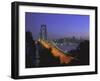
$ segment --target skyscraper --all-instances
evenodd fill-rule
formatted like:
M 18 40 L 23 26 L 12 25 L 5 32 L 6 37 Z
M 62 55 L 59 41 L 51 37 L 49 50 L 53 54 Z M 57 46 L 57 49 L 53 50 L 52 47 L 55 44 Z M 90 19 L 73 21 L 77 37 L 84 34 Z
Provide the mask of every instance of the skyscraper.
M 42 24 L 44 25 L 41 25 L 40 32 L 40 38 L 44 40 L 47 40 L 47 30 L 46 25 Z

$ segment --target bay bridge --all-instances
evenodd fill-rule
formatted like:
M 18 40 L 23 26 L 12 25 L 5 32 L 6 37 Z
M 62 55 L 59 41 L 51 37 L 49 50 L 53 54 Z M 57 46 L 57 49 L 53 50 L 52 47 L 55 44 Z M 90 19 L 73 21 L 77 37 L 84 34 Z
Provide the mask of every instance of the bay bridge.
M 41 25 L 40 32 L 40 36 L 38 40 L 37 39 L 36 44 L 39 44 L 44 48 L 49 51 L 51 56 L 53 56 L 54 59 L 57 59 L 55 58 L 59 59 L 59 64 L 68 64 L 75 58 L 73 57 L 69 54 L 66 54 L 58 47 L 56 45 L 52 40 L 48 40 L 47 34 L 47 30 L 46 25 Z M 39 47 L 37 46 L 36 58 L 37 58 L 36 62 L 36 66 L 39 66 L 40 60 L 41 56 L 40 58 L 39 51 Z M 44 59 L 41 60 L 43 60 L 47 58 L 44 56 Z M 49 58 L 48 60 L 50 61 Z M 47 52 L 47 54 L 48 54 L 48 53 Z M 42 53 L 42 55 L 43 55 L 43 54 Z

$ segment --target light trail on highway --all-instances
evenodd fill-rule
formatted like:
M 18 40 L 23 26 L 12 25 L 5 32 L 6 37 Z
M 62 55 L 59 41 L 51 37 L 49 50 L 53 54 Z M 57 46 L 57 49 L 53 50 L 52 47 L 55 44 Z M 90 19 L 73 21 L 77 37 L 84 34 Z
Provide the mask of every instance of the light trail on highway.
M 74 57 L 67 55 L 66 55 L 60 50 L 51 43 L 49 41 L 40 39 L 37 41 L 44 47 L 49 50 L 50 50 L 51 54 L 56 58 L 59 58 L 60 62 L 60 64 L 69 64 L 74 58 Z

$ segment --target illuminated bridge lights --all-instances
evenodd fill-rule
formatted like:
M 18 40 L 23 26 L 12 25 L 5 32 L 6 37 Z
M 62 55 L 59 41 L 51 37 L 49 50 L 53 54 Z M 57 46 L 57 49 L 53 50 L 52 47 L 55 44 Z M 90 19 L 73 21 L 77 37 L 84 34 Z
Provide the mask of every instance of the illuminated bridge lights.
M 60 50 L 53 45 L 53 44 L 46 40 L 39 39 L 38 42 L 41 42 L 39 43 L 45 47 L 45 48 L 49 50 L 50 49 L 51 54 L 55 57 L 59 58 L 61 64 L 67 64 L 71 62 L 74 58 L 74 57 L 67 55 L 66 55 Z

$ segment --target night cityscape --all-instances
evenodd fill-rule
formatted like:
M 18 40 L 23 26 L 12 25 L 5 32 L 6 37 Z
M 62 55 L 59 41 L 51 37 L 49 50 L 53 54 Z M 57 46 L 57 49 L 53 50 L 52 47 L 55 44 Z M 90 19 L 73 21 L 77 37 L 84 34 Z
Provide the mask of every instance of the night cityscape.
M 36 13 L 26 12 L 25 17 L 25 25 L 26 31 L 25 29 L 26 35 L 26 60 L 25 64 L 26 63 L 25 67 L 27 68 L 42 67 L 62 66 L 67 66 L 84 65 L 89 65 L 89 16 L 87 15 L 81 15 L 63 14 L 59 14 L 41 13 Z

